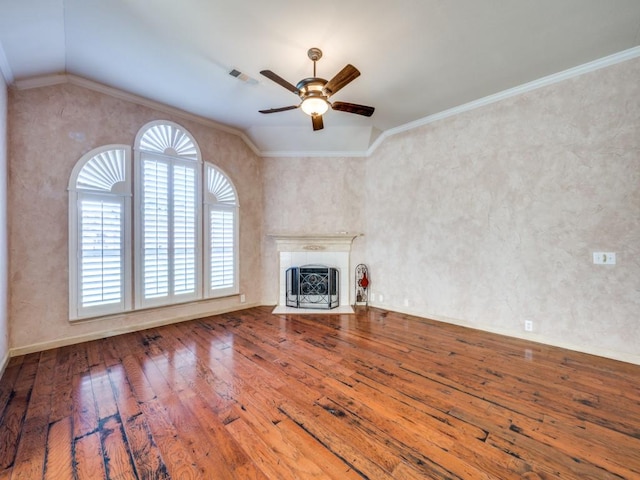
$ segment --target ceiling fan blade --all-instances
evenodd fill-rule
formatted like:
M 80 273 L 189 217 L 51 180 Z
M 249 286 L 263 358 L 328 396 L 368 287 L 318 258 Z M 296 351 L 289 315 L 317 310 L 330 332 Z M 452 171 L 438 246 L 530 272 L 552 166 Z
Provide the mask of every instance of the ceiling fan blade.
M 322 115 L 314 115 L 310 118 L 312 118 L 312 123 L 314 132 L 315 131 L 320 130 L 324 128 L 323 123 L 323 119 Z
M 296 109 L 298 108 L 298 105 L 292 105 L 290 106 L 277 108 L 273 108 L 264 110 L 259 110 L 259 113 L 267 114 L 281 112 Z
M 269 70 L 264 70 L 259 73 L 268 78 L 276 83 L 289 90 L 299 96 L 299 91 L 296 87 L 273 72 Z
M 373 107 L 344 102 L 340 102 L 336 101 L 331 105 L 333 110 L 337 110 L 369 117 L 374 113 L 375 108 Z
M 352 64 L 348 64 L 324 86 L 323 90 L 326 96 L 330 96 L 336 93 L 341 89 L 359 76 L 360 76 L 360 72 Z

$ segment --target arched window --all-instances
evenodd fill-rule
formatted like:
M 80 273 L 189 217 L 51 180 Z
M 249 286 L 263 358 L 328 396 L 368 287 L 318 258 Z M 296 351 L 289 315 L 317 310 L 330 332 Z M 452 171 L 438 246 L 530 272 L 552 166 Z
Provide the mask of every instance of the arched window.
M 168 122 L 151 122 L 139 131 L 135 145 L 135 217 L 136 283 L 136 307 L 140 308 L 187 301 L 202 298 L 201 283 L 202 246 L 201 179 L 201 157 L 199 149 L 193 138 L 178 125 Z
M 205 284 L 208 296 L 215 296 L 238 293 L 237 270 L 238 263 L 237 259 L 238 243 L 237 231 L 238 213 L 238 205 L 236 191 L 232 184 L 224 173 L 216 167 L 207 163 L 205 167 L 207 185 L 205 193 L 205 221 L 207 236 L 205 244 L 205 251 L 208 256 L 209 269 L 206 273 Z
M 91 151 L 83 156 L 76 165 L 71 175 L 69 185 L 70 297 L 70 318 L 74 319 L 123 311 L 131 307 L 131 295 L 128 286 L 130 281 L 131 249 L 129 241 L 130 235 L 131 188 L 130 177 L 130 147 L 125 145 L 108 145 Z
M 192 135 L 174 122 L 157 121 L 144 125 L 135 139 L 133 169 L 130 146 L 112 145 L 96 149 L 82 157 L 74 169 L 70 181 L 70 318 L 75 319 L 229 295 L 238 293 L 238 204 L 236 190 L 229 178 L 217 167 L 202 160 L 199 148 Z

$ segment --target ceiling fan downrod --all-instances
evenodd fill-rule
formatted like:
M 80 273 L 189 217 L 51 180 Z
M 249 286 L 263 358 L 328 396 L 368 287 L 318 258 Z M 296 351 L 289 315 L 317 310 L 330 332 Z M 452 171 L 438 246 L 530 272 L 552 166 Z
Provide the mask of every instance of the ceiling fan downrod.
M 313 77 L 316 77 L 316 62 L 322 58 L 322 52 L 319 48 L 313 47 L 309 49 L 307 53 L 309 58 L 313 61 Z

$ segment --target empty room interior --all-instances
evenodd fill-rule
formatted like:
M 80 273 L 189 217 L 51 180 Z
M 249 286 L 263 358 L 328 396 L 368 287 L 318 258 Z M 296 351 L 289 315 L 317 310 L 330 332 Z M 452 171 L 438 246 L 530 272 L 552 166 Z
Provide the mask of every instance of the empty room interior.
M 314 6 L 288 0 L 254 1 L 35 0 L 0 4 L 0 479 L 640 479 L 640 3 L 636 0 L 485 0 L 327 1 Z

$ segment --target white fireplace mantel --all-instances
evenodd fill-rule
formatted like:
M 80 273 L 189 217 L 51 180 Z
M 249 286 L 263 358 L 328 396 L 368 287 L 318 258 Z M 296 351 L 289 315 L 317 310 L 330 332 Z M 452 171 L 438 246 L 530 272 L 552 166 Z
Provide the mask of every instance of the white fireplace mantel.
M 273 313 L 287 313 L 291 311 L 299 313 L 353 313 L 350 303 L 351 283 L 351 269 L 350 256 L 352 244 L 355 238 L 363 234 L 358 233 L 341 232 L 332 234 L 272 233 L 267 235 L 275 240 L 277 249 L 279 253 L 279 270 L 280 286 L 279 303 Z M 304 309 L 297 309 L 286 306 L 286 270 L 293 266 L 301 266 L 306 264 L 324 264 L 338 269 L 340 273 L 340 307 L 329 310 L 318 310 L 308 311 Z
M 268 236 L 274 238 L 276 242 L 278 252 L 293 252 L 316 251 L 350 252 L 353 240 L 363 234 L 344 232 L 346 233 L 326 234 L 294 234 L 278 233 L 268 234 Z

